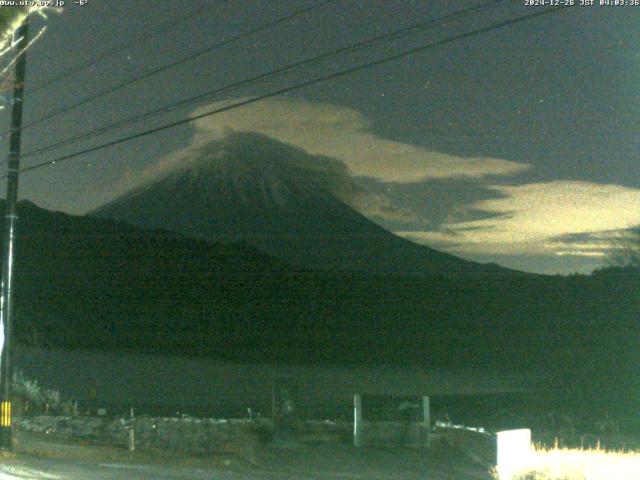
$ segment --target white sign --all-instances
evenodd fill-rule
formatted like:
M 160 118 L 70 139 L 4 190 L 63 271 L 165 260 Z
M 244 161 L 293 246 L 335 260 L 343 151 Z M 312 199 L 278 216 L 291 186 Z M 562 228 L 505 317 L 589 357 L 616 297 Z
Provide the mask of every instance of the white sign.
M 497 470 L 500 480 L 511 480 L 516 473 L 528 464 L 531 451 L 531 433 L 530 429 L 521 429 L 497 432 Z

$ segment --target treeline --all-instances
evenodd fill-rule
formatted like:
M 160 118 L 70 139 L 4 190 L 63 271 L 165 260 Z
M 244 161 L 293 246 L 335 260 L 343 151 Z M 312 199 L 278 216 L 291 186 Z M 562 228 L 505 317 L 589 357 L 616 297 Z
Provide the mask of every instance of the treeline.
M 237 361 L 307 363 L 406 363 L 447 366 L 487 365 L 534 368 L 549 373 L 549 381 L 566 388 L 568 395 L 574 395 L 577 387 L 587 385 L 609 397 L 631 398 L 624 393 L 638 385 L 639 350 L 640 275 L 638 269 L 609 268 L 588 276 L 478 275 L 417 277 L 354 274 L 346 272 L 321 273 L 298 269 L 241 244 L 210 244 L 162 231 L 147 231 L 109 221 L 49 212 L 22 202 L 17 246 L 16 285 L 18 314 L 16 327 L 22 343 L 40 342 L 54 346 L 206 356 Z

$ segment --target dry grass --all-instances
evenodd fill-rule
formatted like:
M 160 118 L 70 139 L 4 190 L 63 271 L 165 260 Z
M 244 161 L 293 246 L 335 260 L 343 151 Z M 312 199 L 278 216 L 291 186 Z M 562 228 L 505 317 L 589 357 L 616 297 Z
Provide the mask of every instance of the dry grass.
M 585 450 L 579 449 L 535 448 L 526 462 L 512 480 L 640 480 L 640 452 L 619 452 L 596 449 Z

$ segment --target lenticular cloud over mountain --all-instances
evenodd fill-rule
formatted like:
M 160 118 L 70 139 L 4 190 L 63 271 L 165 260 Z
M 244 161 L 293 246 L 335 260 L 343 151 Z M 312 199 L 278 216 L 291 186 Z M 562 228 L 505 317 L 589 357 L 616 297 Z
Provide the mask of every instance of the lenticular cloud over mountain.
M 321 269 L 422 274 L 477 272 L 495 268 L 468 262 L 397 237 L 358 212 L 353 206 L 360 198 L 373 199 L 353 180 L 344 164 L 337 160 L 310 154 L 301 149 L 257 133 L 228 133 L 221 139 L 211 140 L 180 154 L 180 164 L 158 178 L 125 194 L 93 212 L 97 216 L 111 218 L 144 227 L 167 229 L 205 240 L 230 242 L 242 241 L 296 265 Z M 380 203 L 379 208 L 393 211 L 393 207 Z
M 194 141 L 196 145 L 222 138 L 232 132 L 250 131 L 264 134 L 281 141 L 301 148 L 311 154 L 340 159 L 355 176 L 370 177 L 384 182 L 407 183 L 418 183 L 429 179 L 470 178 L 474 179 L 490 176 L 510 176 L 529 169 L 527 164 L 489 157 L 459 157 L 429 150 L 424 147 L 383 138 L 372 131 L 372 122 L 361 113 L 353 109 L 337 105 L 285 99 L 269 99 L 197 120 Z M 210 104 L 195 111 L 194 116 L 239 102 L 237 99 Z

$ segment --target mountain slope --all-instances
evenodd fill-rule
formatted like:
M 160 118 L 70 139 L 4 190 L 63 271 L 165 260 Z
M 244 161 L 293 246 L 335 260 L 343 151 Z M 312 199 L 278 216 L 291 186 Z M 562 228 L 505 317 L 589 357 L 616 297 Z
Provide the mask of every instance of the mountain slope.
M 197 149 L 182 167 L 154 182 L 131 192 L 92 212 L 93 216 L 111 218 L 147 228 L 163 228 L 198 238 L 217 241 L 243 241 L 291 263 L 319 269 L 419 275 L 447 274 L 504 273 L 509 271 L 493 265 L 483 265 L 461 259 L 403 239 L 387 231 L 355 210 L 342 200 L 361 193 L 342 163 L 332 159 L 312 156 L 301 150 L 256 133 L 235 133 L 222 140 Z
M 517 282 L 506 282 L 500 278 L 422 278 L 388 275 L 378 276 L 298 270 L 241 244 L 212 244 L 167 231 L 143 229 L 108 220 L 67 215 L 41 209 L 30 203 L 21 201 L 19 208 L 16 267 L 16 328 L 20 342 L 71 348 L 169 352 L 243 361 L 303 362 L 307 363 L 400 362 L 465 365 L 470 363 L 512 363 L 513 346 L 496 350 L 505 332 L 530 328 L 514 315 L 515 310 L 528 316 L 532 326 L 546 310 L 535 313 L 535 309 L 548 304 L 549 293 L 556 290 L 555 282 L 528 276 L 519 277 Z M 533 295 L 524 311 L 519 299 Z

